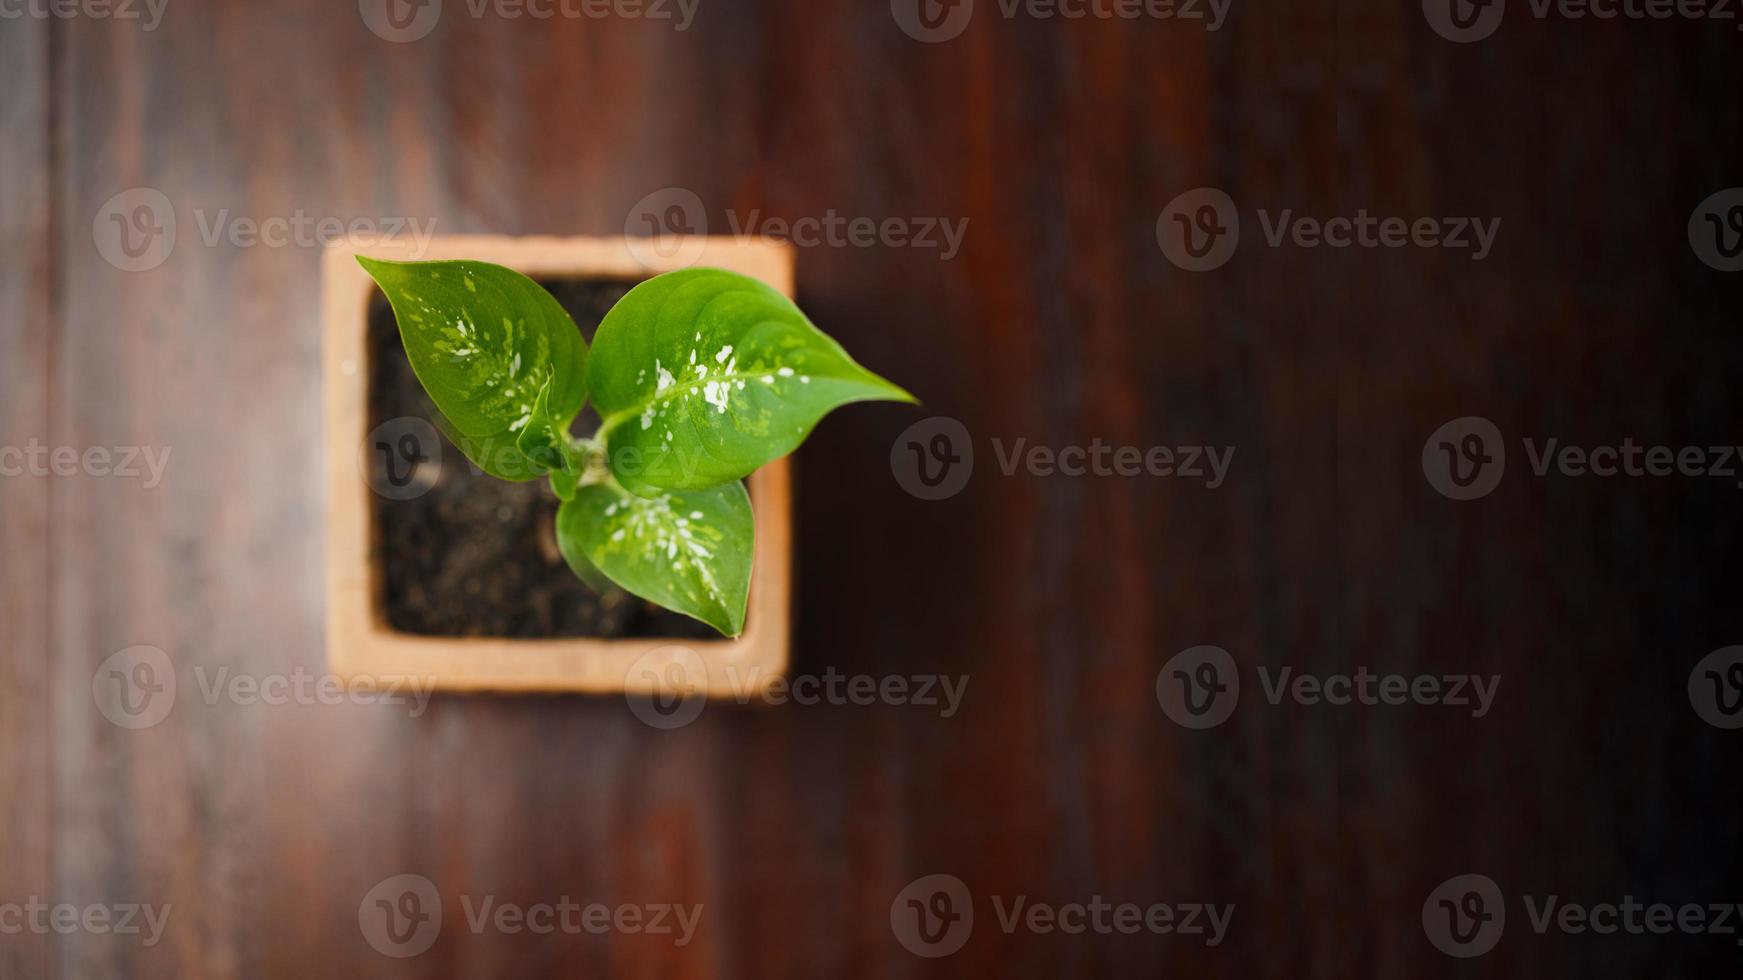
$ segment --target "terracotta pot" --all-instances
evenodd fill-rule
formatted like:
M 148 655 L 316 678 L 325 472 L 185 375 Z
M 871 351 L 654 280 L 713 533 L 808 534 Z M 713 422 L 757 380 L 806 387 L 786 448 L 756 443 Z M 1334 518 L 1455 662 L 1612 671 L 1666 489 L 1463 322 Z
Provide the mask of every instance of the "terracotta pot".
M 793 284 L 793 251 L 782 243 L 690 238 L 681 253 L 663 258 L 646 239 L 454 236 L 433 238 L 422 255 L 411 255 L 412 247 L 333 245 L 324 256 L 323 277 L 326 476 L 327 653 L 330 670 L 343 678 L 387 683 L 417 681 L 452 690 L 672 693 L 674 686 L 718 696 L 760 689 L 784 676 L 788 663 L 791 557 L 791 486 L 788 460 L 781 459 L 752 474 L 749 484 L 756 524 L 756 545 L 745 631 L 737 640 L 436 637 L 396 632 L 385 620 L 371 489 L 356 462 L 368 434 L 367 310 L 375 286 L 353 257 L 360 252 L 381 258 L 474 259 L 502 264 L 537 278 L 608 278 L 634 280 L 693 264 L 720 267 L 756 277 L 791 296 Z

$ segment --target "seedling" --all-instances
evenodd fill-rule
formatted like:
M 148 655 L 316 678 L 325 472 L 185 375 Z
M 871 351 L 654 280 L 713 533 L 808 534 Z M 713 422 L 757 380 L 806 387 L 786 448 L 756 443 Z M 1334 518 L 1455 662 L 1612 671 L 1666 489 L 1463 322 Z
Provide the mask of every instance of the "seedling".
M 743 631 L 753 554 L 754 521 L 743 477 L 797 448 L 824 414 L 847 403 L 877 400 L 913 402 L 912 395 L 858 365 L 839 345 L 816 328 L 787 297 L 755 279 L 719 269 L 692 269 L 661 275 L 636 285 L 604 317 L 589 348 L 568 313 L 538 283 L 506 267 L 475 261 L 398 262 L 358 257 L 391 302 L 409 362 L 440 414 L 434 421 L 475 466 L 498 478 L 518 482 L 547 477 L 560 503 L 556 523 L 557 544 L 570 569 L 596 591 L 612 585 L 736 636 Z M 591 438 L 576 438 L 569 429 L 590 398 L 602 422 Z

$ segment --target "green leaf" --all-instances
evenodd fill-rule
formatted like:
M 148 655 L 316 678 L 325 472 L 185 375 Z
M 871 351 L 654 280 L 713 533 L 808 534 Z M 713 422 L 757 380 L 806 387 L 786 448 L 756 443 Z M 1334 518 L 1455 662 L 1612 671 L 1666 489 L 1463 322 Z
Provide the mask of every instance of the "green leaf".
M 584 517 L 570 517 L 578 524 L 566 535 L 562 529 L 563 515 L 573 497 L 573 492 L 559 508 L 557 537 L 560 552 L 568 565 L 581 581 L 597 594 L 602 595 L 616 586 L 589 560 L 581 546 L 580 526 L 584 523 Z
M 560 501 L 569 501 L 577 494 L 579 476 L 571 469 L 553 469 L 550 474 L 551 485 L 554 493 Z
M 607 314 L 596 334 L 589 370 L 589 389 L 604 422 L 600 430 L 612 472 L 625 487 L 639 494 L 704 488 L 739 479 L 797 447 L 824 414 L 844 404 L 870 400 L 914 401 L 908 393 L 861 367 L 835 342 L 817 329 L 787 297 L 753 278 L 717 269 L 691 269 L 658 276 L 636 286 Z
M 518 439 L 533 419 L 541 392 L 548 386 L 544 414 L 563 432 L 586 402 L 587 346 L 571 318 L 548 292 L 520 273 L 497 265 L 472 261 L 397 262 L 361 257 L 357 259 L 389 298 L 412 369 L 437 407 L 455 444 L 478 466 L 493 475 L 512 480 L 527 480 L 543 472 L 545 465 L 519 459 Z
M 519 450 L 517 435 L 507 429 L 476 438 L 465 435 L 438 412 L 431 421 L 475 466 L 494 477 L 510 482 L 526 482 L 545 475 L 546 470 Z
M 748 496 L 742 483 L 732 482 L 702 491 L 662 493 L 650 498 L 633 495 L 610 483 L 583 486 L 558 510 L 557 543 L 571 566 L 586 581 L 594 569 L 628 592 L 702 621 L 729 636 L 738 636 L 743 629 L 754 548 L 754 522 Z
M 568 465 L 563 450 L 565 439 L 564 425 L 553 418 L 547 402 L 552 385 L 548 379 L 539 392 L 526 423 L 520 430 L 515 444 L 517 449 L 541 468 L 553 471 L 562 470 Z

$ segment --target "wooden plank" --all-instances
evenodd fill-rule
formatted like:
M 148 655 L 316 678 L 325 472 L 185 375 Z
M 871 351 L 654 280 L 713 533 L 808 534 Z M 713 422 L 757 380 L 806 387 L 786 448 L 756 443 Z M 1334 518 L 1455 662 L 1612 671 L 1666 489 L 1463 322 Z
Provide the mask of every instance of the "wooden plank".
M 1737 358 L 1732 296 L 1676 239 L 1694 201 L 1738 179 L 1731 33 L 1510 20 L 1483 45 L 1443 44 L 1409 4 L 1234 12 L 1215 35 L 1187 25 L 1003 18 L 984 1 L 960 39 L 922 45 L 893 27 L 886 5 L 780 1 L 702 8 L 689 32 L 631 20 L 476 18 L 453 2 L 427 39 L 391 44 L 368 32 L 351 6 L 228 2 L 179 9 L 151 35 L 85 19 L 0 34 L 9 126 L 0 154 L 7 254 L 51 257 L 0 268 L 0 445 L 44 431 L 64 445 L 173 448 L 161 488 L 111 479 L 0 482 L 7 679 L 0 693 L 0 885 L 81 900 L 173 902 L 169 936 L 154 949 L 83 935 L 53 941 L 63 975 L 207 976 L 627 974 L 750 977 L 984 975 L 1425 976 L 1445 971 L 1417 920 L 1426 891 L 1451 874 L 1488 869 L 1508 887 L 1709 901 L 1735 879 L 1740 796 L 1728 748 L 1678 701 L 1689 663 L 1739 635 L 1732 489 L 1541 483 L 1519 459 L 1492 500 L 1451 508 L 1413 471 L 1426 432 L 1455 414 L 1492 412 L 1511 434 L 1724 442 Z M 851 351 L 975 435 L 975 480 L 948 502 L 913 500 L 889 476 L 888 447 L 916 415 L 898 406 L 859 406 L 831 418 L 795 458 L 794 675 L 967 675 L 967 699 L 952 718 L 917 706 L 709 706 L 680 731 L 648 729 L 618 699 L 440 696 L 422 712 L 387 705 L 206 703 L 206 684 L 324 670 L 319 250 L 204 241 L 211 221 L 294 216 L 434 219 L 441 234 L 619 235 L 639 199 L 672 185 L 696 193 L 716 234 L 746 220 L 840 215 L 968 220 L 961 251 L 813 246 L 798 256 L 798 301 Z M 1502 672 L 1502 700 L 1491 718 L 1266 704 L 1252 668 Z M 1503 218 L 1502 252 L 1478 267 L 1443 252 L 1368 253 L 1267 245 L 1256 211 L 1330 217 L 1363 207 L 1408 215 L 1476 213 Z M 1174 937 L 1002 934 L 990 900 L 1236 902 L 1235 934 L 1215 950 Z M 1003 475 L 992 440 L 1056 446 L 1108 443 L 1237 446 L 1227 486 Z M 468 929 L 464 903 L 703 902 L 703 929 L 690 947 L 634 935 L 540 936 Z M 1169 655 L 1200 642 L 1227 646 L 1247 671 L 1238 714 L 1215 732 L 1182 731 L 1157 711 L 1153 682 Z M 1183 274 L 1156 248 L 1155 217 L 1174 194 L 1205 184 L 1230 191 L 1245 221 L 1239 255 L 1214 274 Z M 890 935 L 890 903 L 908 881 L 934 872 L 961 875 L 978 898 L 975 937 L 949 961 L 919 961 Z M 357 927 L 364 894 L 399 873 L 427 876 L 445 901 L 438 945 L 403 962 L 376 954 Z M 125 730 L 93 710 L 91 676 L 118 649 L 163 648 L 180 681 L 175 711 L 149 730 Z M 179 219 L 177 248 L 160 266 L 126 273 L 93 247 L 92 222 L 115 194 L 143 186 L 165 193 Z M 1498 974 L 1697 973 L 1702 951 L 1655 946 L 1649 963 L 1599 944 L 1547 947 L 1515 929 L 1481 967 Z M 51 32 L 64 36 L 51 167 L 45 78 Z M 40 976 L 47 944 L 0 942 L 0 964 Z
M 51 236 L 51 25 L 45 19 L 12 20 L 0 35 L 0 156 L 0 254 L 8 258 L 0 267 L 0 451 L 5 475 L 0 475 L 0 722 L 0 890 L 0 903 L 53 896 L 51 750 L 53 717 L 46 693 L 50 687 L 50 479 L 31 473 L 19 451 L 52 444 L 53 314 L 56 242 Z M 47 936 L 26 932 L 0 940 L 0 976 L 51 976 L 52 952 Z

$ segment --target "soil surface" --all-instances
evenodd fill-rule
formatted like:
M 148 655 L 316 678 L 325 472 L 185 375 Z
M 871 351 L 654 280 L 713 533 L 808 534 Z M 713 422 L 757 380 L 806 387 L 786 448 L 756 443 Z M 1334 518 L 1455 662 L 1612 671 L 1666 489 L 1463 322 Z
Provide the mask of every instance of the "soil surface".
M 452 443 L 442 438 L 440 466 L 427 466 L 418 475 L 432 482 L 428 490 L 407 499 L 372 498 L 382 602 L 391 628 L 406 633 L 443 636 L 716 638 L 709 626 L 614 589 L 598 596 L 570 571 L 557 549 L 553 526 L 558 503 L 546 480 L 510 484 L 477 471 Z M 369 310 L 370 430 L 396 419 L 434 420 L 436 413 L 405 355 L 386 297 L 376 292 Z M 589 339 L 606 312 L 634 283 L 616 280 L 564 280 L 545 283 Z M 576 431 L 592 432 L 598 417 L 588 408 L 576 422 Z M 385 486 L 386 456 L 375 457 L 374 486 Z

